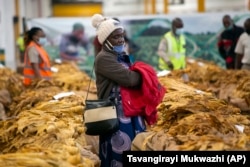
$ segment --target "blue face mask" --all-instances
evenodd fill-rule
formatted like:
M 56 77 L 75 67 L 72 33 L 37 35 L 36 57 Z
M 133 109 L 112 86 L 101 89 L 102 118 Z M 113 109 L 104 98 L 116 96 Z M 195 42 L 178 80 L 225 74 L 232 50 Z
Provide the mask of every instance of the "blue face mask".
M 183 29 L 182 28 L 178 28 L 177 30 L 176 28 L 176 35 L 180 35 L 183 34 Z
M 124 50 L 124 46 L 125 48 L 124 44 L 122 45 L 113 46 L 113 50 L 118 53 L 122 53 Z
M 41 39 L 40 37 L 38 43 L 43 46 L 44 45 L 47 43 L 47 39 L 45 37 L 41 37 Z

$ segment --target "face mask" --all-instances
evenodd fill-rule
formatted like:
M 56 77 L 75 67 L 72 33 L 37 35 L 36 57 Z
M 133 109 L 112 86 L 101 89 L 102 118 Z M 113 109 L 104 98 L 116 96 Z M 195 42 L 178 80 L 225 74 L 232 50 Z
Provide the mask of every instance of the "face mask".
M 41 39 L 40 37 L 38 43 L 41 45 L 45 45 L 47 43 L 47 39 L 45 37 L 41 37 Z
M 180 35 L 183 34 L 183 29 L 182 28 L 178 28 L 177 30 L 176 28 L 176 35 Z
M 122 53 L 124 50 L 124 43 L 123 45 L 113 46 L 113 50 L 118 53 Z
M 113 48 L 113 52 L 114 51 L 118 53 L 122 53 L 124 51 L 125 45 L 124 44 L 122 45 L 113 46 L 107 39 L 107 44 L 106 45 L 108 48 Z M 110 50 L 111 50 L 112 49 L 110 49 Z

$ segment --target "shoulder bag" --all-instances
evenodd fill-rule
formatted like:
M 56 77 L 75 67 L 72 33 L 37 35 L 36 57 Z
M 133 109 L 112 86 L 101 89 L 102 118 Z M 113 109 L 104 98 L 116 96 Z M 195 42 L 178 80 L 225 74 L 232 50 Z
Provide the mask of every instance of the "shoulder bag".
M 83 117 L 84 122 L 86 130 L 85 133 L 88 135 L 102 135 L 115 132 L 119 129 L 119 121 L 117 117 L 117 113 L 116 108 L 118 94 L 117 87 L 116 85 L 115 90 L 115 97 L 110 97 L 106 99 L 92 100 L 87 100 L 88 95 L 91 81 L 93 73 L 93 69 L 92 72 L 89 84 L 85 102 L 85 107 Z

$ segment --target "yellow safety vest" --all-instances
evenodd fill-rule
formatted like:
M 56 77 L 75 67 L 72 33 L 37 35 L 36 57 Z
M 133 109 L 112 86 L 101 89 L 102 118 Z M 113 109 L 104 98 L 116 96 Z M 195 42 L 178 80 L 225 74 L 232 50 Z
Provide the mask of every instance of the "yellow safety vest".
M 168 55 L 170 55 L 169 59 L 172 64 L 173 64 L 174 68 L 174 70 L 179 69 L 185 68 L 186 64 L 185 56 L 186 52 L 185 45 L 186 44 L 184 36 L 182 35 L 179 36 L 179 39 L 175 39 L 177 38 L 172 34 L 171 30 L 170 32 L 165 33 L 164 37 L 167 41 L 168 47 Z M 169 69 L 167 65 L 163 59 L 161 58 L 159 58 L 159 67 L 161 70 L 165 70 Z
M 17 42 L 18 45 L 20 50 L 23 51 L 25 50 L 24 42 L 24 38 L 22 37 L 18 37 Z

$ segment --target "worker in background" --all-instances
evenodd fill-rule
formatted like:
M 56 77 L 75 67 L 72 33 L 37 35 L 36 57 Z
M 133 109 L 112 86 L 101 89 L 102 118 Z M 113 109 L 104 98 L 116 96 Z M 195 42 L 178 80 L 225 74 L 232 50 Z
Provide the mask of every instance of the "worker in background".
M 181 19 L 179 18 L 175 18 L 172 22 L 172 28 L 169 32 L 165 33 L 159 44 L 158 48 L 159 62 L 159 69 L 162 70 L 171 70 L 184 69 L 186 65 L 186 59 L 185 61 L 186 55 L 186 49 L 185 47 L 186 43 L 185 38 L 183 34 L 183 29 L 184 25 Z
M 218 44 L 218 49 L 221 57 L 225 60 L 227 70 L 228 69 L 240 69 L 241 67 L 241 62 L 237 63 L 236 58 L 237 60 L 236 55 L 234 51 L 238 40 L 240 36 L 244 31 L 245 30 L 241 27 L 235 25 L 233 21 L 229 15 L 224 15 L 226 16 L 223 16 L 222 22 L 225 29 L 222 32 L 219 37 Z
M 235 54 L 236 52 L 238 59 L 239 57 L 238 61 L 242 63 L 242 65 L 241 69 L 243 69 L 250 70 L 250 18 L 247 18 L 244 23 L 245 32 L 240 36 L 235 49 Z
M 24 68 L 23 72 L 24 78 L 23 82 L 25 86 L 26 86 L 30 85 L 33 80 L 38 80 L 42 79 L 49 80 L 51 79 L 51 72 L 50 59 L 48 54 L 46 51 L 43 47 L 46 43 L 46 36 L 44 32 L 41 28 L 37 27 L 33 27 L 28 31 L 26 32 L 24 40 L 25 40 L 25 47 L 24 64 Z
M 19 59 L 21 64 L 25 63 L 24 62 L 24 55 L 25 49 L 24 40 L 24 36 L 25 35 L 21 34 L 20 35 L 17 39 L 16 44 L 18 49 L 19 55 Z
M 59 45 L 59 50 L 61 59 L 65 61 L 84 61 L 84 57 L 81 55 L 80 54 L 80 49 L 83 48 L 85 49 L 86 53 L 86 55 L 89 55 L 89 41 L 84 32 L 84 28 L 83 24 L 79 23 L 75 23 L 73 26 L 72 32 L 68 34 L 65 34 L 63 35 Z

